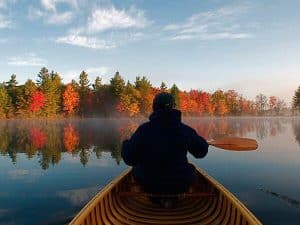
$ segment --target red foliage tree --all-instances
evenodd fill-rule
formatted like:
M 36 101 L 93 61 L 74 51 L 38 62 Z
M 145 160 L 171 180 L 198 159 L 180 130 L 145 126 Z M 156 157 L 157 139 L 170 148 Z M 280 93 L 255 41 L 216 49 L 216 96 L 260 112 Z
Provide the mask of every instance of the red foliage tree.
M 46 99 L 44 93 L 40 91 L 35 91 L 30 98 L 29 109 L 30 111 L 35 112 L 39 111 L 44 106 Z

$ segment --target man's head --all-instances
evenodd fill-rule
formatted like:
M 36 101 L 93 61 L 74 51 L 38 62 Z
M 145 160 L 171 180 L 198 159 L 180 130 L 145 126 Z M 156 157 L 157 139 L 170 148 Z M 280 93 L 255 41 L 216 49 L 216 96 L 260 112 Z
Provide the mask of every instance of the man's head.
M 153 111 L 164 110 L 168 110 L 172 109 L 176 107 L 175 101 L 174 97 L 169 93 L 163 92 L 156 95 L 153 101 L 153 106 L 152 104 Z

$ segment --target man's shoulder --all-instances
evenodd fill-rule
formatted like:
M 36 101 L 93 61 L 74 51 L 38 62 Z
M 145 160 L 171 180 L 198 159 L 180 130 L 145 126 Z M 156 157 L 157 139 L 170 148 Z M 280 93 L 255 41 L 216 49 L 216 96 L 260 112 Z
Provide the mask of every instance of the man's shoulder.
M 148 122 L 145 122 L 140 125 L 139 126 L 137 130 L 142 131 L 143 131 L 149 128 L 150 126 L 150 121 L 146 121 Z
M 195 132 L 195 130 L 193 128 L 186 124 L 182 122 L 181 123 L 181 128 L 187 132 Z

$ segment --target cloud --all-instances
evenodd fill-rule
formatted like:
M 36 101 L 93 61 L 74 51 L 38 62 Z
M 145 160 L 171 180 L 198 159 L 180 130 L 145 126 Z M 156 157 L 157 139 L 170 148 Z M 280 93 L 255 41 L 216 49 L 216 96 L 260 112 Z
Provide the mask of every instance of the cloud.
M 73 20 L 75 13 L 72 9 L 77 9 L 78 5 L 76 0 L 41 0 L 41 4 L 42 8 L 39 8 L 30 6 L 28 9 L 28 15 L 27 17 L 31 20 L 37 20 L 42 18 L 44 22 L 44 23 L 48 24 L 57 25 L 61 25 L 68 24 Z M 68 8 L 68 9 L 64 11 L 60 11 L 57 9 L 59 4 L 61 4 L 62 3 L 67 4 Z
M 90 79 L 92 78 L 90 77 L 101 76 L 102 79 L 104 75 L 105 76 L 109 74 L 110 71 L 111 73 L 111 68 L 106 66 L 102 66 L 98 67 L 91 67 L 83 69 L 78 69 L 74 70 L 66 71 L 63 76 L 64 82 L 69 82 L 73 79 L 77 79 L 82 70 L 85 70 L 89 75 Z
M 96 49 L 107 49 L 114 48 L 116 47 L 114 43 L 104 40 L 102 40 L 96 37 L 87 36 L 76 34 L 69 34 L 69 35 L 57 38 L 56 41 L 58 43 L 62 43 L 72 45 L 89 48 Z
M 55 194 L 59 197 L 66 199 L 76 206 L 80 206 L 84 204 L 89 200 L 98 192 L 100 188 L 96 186 L 92 187 L 77 189 L 73 189 L 64 191 L 60 191 Z
M 38 20 L 42 18 L 44 22 L 44 23 L 48 24 L 57 25 L 61 25 L 68 24 L 72 21 L 74 17 L 74 13 L 70 11 L 59 13 L 55 11 L 47 11 L 32 7 L 29 7 L 28 12 L 28 18 L 31 20 Z
M 43 66 L 47 65 L 47 61 L 44 59 L 38 57 L 33 53 L 22 56 L 9 57 L 7 63 L 9 64 L 7 65 L 20 66 Z
M 25 179 L 29 181 L 33 181 L 35 179 L 43 175 L 43 171 L 39 170 L 34 170 L 36 169 L 31 170 L 19 169 L 14 169 L 16 170 L 12 170 L 8 171 L 8 176 L 9 174 L 10 179 L 15 180 Z
M 41 4 L 45 10 L 52 11 L 56 12 L 57 10 L 57 5 L 63 3 L 64 3 L 72 7 L 73 7 L 77 8 L 78 4 L 77 5 L 77 0 L 41 0 Z
M 107 74 L 110 70 L 110 68 L 108 67 L 103 66 L 101 67 L 92 67 L 87 69 L 86 72 L 89 73 L 96 73 L 101 75 L 102 74 Z
M 51 24 L 67 24 L 71 22 L 73 18 L 73 13 L 71 12 L 66 12 L 59 14 L 55 13 L 51 15 L 46 19 L 46 23 Z
M 0 29 L 7 28 L 13 27 L 11 26 L 13 25 L 12 21 L 6 18 L 2 15 L 0 13 Z
M 56 38 L 55 41 L 57 43 L 67 44 L 75 46 L 101 50 L 115 48 L 126 43 L 141 40 L 144 36 L 143 32 L 139 32 L 135 29 L 143 28 L 152 22 L 147 20 L 144 14 L 144 11 L 138 9 L 134 7 L 131 7 L 127 10 L 123 9 L 121 10 L 117 9 L 113 6 L 102 8 L 95 8 L 91 11 L 91 15 L 87 19 L 84 25 L 78 27 L 74 27 L 69 30 L 66 35 L 61 36 Z
M 231 6 L 223 7 L 217 10 L 204 12 L 192 15 L 183 23 L 173 24 L 169 24 L 164 27 L 163 31 L 167 33 L 168 39 L 173 40 L 189 40 L 193 39 L 206 40 L 237 39 L 243 39 L 252 37 L 253 35 L 247 32 L 241 31 L 241 27 L 238 21 L 239 20 L 239 16 L 244 14 L 251 7 L 245 3 L 244 5 Z
M 0 9 L 3 8 L 1 9 L 6 9 L 7 8 L 9 4 L 13 4 L 17 1 L 15 0 L 0 0 Z
M 145 18 L 144 11 L 134 8 L 136 7 L 132 7 L 127 11 L 123 10 L 119 10 L 112 6 L 113 7 L 107 8 L 101 8 L 95 9 L 92 13 L 91 17 L 88 18 L 87 31 L 92 33 L 99 32 L 110 29 L 116 29 L 137 28 L 144 28 L 150 22 Z

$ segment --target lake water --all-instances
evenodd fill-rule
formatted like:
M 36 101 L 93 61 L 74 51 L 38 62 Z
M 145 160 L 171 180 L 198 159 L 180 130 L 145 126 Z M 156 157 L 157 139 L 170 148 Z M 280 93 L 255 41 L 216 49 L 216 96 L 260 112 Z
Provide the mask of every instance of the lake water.
M 41 224 L 50 225 L 58 225 L 67 223 L 85 204 L 97 192 L 127 167 L 123 162 L 120 156 L 121 140 L 129 136 L 143 120 L 132 120 L 84 119 L 86 120 L 12 121 L 0 121 L 0 225 L 36 225 Z M 220 182 L 242 201 L 264 224 L 300 224 L 300 118 L 248 118 L 209 118 L 185 119 L 185 122 L 195 128 L 199 134 L 208 139 L 215 139 L 220 137 L 231 136 L 247 137 L 257 139 L 259 146 L 258 151 L 238 152 L 222 150 L 210 147 L 208 155 L 203 159 L 197 160 L 189 156 L 192 161 Z

